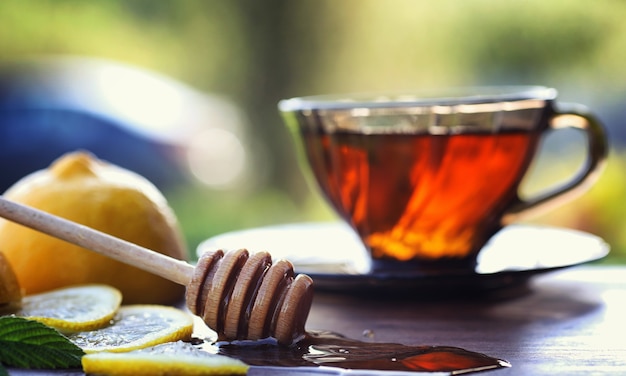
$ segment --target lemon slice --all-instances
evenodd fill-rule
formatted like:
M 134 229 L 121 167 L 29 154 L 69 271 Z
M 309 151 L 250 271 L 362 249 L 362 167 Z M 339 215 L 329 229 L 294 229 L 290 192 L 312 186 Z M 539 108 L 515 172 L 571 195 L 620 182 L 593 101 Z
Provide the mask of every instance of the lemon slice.
M 15 315 L 37 321 L 54 328 L 64 333 L 92 330 L 106 326 L 115 315 L 120 306 L 122 299 L 120 291 L 110 286 L 93 284 L 63 288 L 47 292 L 24 297 L 22 301 L 22 307 Z
M 104 352 L 88 354 L 82 357 L 83 370 L 86 374 L 129 375 L 136 376 L 151 375 L 245 375 L 249 366 L 239 360 L 222 355 L 212 354 L 201 350 L 186 342 L 179 341 L 159 345 L 154 347 L 122 353 L 116 353 Z
M 167 342 L 172 342 L 190 338 L 193 330 L 193 319 L 191 315 L 179 309 L 167 306 L 153 305 L 128 305 L 120 308 L 109 326 L 92 331 L 68 334 L 67 337 L 87 353 L 106 351 L 111 352 L 125 352 L 153 346 Z

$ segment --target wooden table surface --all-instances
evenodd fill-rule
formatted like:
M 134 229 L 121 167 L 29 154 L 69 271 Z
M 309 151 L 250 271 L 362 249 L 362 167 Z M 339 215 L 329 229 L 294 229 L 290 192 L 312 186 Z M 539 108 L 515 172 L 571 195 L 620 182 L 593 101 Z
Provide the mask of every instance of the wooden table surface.
M 580 266 L 534 277 L 530 282 L 528 291 L 517 292 L 508 297 L 504 296 L 478 299 L 466 298 L 451 300 L 431 301 L 357 298 L 340 295 L 317 293 L 307 325 L 307 329 L 326 329 L 336 331 L 355 339 L 362 338 L 364 332 L 373 333 L 376 342 L 398 342 L 410 345 L 450 345 L 482 353 L 509 361 L 513 367 L 484 373 L 498 375 L 607 375 L 626 374 L 626 267 Z
M 471 297 L 449 300 L 390 299 L 359 297 L 317 292 L 307 324 L 307 329 L 331 330 L 355 339 L 380 342 L 392 342 L 410 345 L 442 345 L 459 347 L 509 361 L 513 367 L 483 372 L 489 375 L 626 375 L 626 267 L 580 266 L 533 277 L 526 291 L 516 291 L 511 297 L 507 295 L 476 299 Z M 273 371 L 256 368 L 250 371 L 250 375 L 273 375 Z M 45 373 L 11 370 L 10 375 L 41 375 Z M 308 373 L 281 372 L 281 375 L 303 375 Z M 57 371 L 55 375 L 76 375 L 76 373 Z M 373 334 L 373 338 L 364 338 L 363 333 Z

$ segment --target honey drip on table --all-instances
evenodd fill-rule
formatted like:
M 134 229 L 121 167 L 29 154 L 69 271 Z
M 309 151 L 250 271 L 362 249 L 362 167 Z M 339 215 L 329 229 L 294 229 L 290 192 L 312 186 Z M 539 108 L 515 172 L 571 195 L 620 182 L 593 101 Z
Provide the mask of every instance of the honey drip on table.
M 467 373 L 506 367 L 510 366 L 508 362 L 482 354 L 450 346 L 409 346 L 400 344 L 365 342 L 350 339 L 336 333 L 325 331 L 305 331 L 304 327 L 312 299 L 312 280 L 306 275 L 295 276 L 292 265 L 283 259 L 273 264 L 271 257 L 267 252 L 249 254 L 244 248 L 236 251 L 224 252 L 220 250 L 204 253 L 199 260 L 187 292 L 187 305 L 191 312 L 200 316 L 209 327 L 217 332 L 219 341 L 215 344 L 201 344 L 208 351 L 239 359 L 252 366 L 297 367 L 327 366 L 346 369 Z
M 339 334 L 325 331 L 309 331 L 302 340 L 288 347 L 262 341 L 221 343 L 216 343 L 217 353 L 242 360 L 252 366 L 276 366 L 283 367 L 322 366 L 349 369 L 384 371 L 427 372 L 449 372 L 454 374 L 492 370 L 511 366 L 507 361 L 479 353 L 452 346 L 413 346 L 391 343 L 364 342 L 347 338 Z

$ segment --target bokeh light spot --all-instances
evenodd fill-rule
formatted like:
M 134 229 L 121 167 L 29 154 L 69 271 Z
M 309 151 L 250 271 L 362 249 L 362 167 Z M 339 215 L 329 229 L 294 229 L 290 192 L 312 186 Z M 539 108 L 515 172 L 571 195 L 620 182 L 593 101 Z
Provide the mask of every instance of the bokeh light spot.
M 239 138 L 234 133 L 221 129 L 209 129 L 195 136 L 188 149 L 188 159 L 190 171 L 201 182 L 215 189 L 226 189 L 236 184 L 244 175 L 246 168 L 246 163 L 247 157 L 245 148 Z

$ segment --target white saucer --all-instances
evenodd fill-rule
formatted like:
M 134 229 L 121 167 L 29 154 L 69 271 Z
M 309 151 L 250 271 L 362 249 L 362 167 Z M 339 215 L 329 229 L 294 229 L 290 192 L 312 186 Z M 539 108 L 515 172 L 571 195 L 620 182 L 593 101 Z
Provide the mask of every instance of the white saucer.
M 412 294 L 445 294 L 498 289 L 524 283 L 533 275 L 597 260 L 606 256 L 610 250 L 608 244 L 599 237 L 583 232 L 563 228 L 519 225 L 508 226 L 495 235 L 480 253 L 475 269 L 463 272 L 419 273 L 382 273 L 370 272 L 370 263 L 365 249 L 355 233 L 346 225 L 340 222 L 324 222 L 277 225 L 230 232 L 207 239 L 197 247 L 198 256 L 209 249 L 234 249 L 245 248 L 251 251 L 269 251 L 274 259 L 286 258 L 294 264 L 296 272 L 308 274 L 313 278 L 317 289 L 346 292 L 400 292 L 410 290 Z

